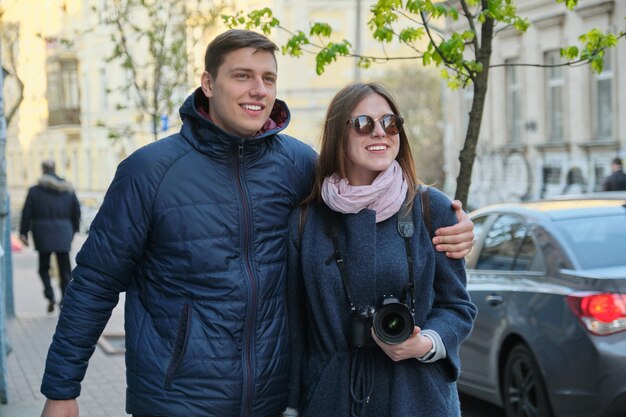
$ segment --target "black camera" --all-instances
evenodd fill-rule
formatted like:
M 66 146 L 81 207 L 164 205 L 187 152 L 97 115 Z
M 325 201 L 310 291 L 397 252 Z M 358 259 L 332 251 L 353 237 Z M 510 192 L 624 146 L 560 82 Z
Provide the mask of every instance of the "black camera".
M 384 296 L 381 302 L 377 308 L 366 306 L 358 308 L 353 311 L 351 319 L 350 338 L 350 343 L 352 347 L 377 347 L 371 336 L 371 328 L 373 327 L 376 334 L 379 339 L 388 344 L 398 344 L 403 342 L 409 338 L 413 331 L 415 325 L 413 316 L 408 306 L 400 301 L 397 297 L 391 296 Z

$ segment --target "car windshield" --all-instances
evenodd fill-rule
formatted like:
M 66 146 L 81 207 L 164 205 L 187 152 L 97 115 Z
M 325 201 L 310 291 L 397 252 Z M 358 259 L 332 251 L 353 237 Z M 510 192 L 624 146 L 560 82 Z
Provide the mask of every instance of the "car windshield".
M 622 215 L 616 215 L 580 218 L 560 220 L 555 223 L 566 238 L 576 258 L 583 269 L 601 268 L 626 265 L 626 213 Z

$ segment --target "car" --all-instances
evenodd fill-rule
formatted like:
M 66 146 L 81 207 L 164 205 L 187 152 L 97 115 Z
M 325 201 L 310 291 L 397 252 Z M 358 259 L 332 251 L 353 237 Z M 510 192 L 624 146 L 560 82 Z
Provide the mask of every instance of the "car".
M 460 349 L 462 370 L 458 384 L 459 391 L 503 407 L 507 417 L 567 417 L 626 416 L 626 193 L 618 192 L 566 197 L 542 201 L 493 205 L 476 210 L 469 215 L 475 226 L 475 244 L 466 261 L 469 293 L 478 310 L 473 330 Z

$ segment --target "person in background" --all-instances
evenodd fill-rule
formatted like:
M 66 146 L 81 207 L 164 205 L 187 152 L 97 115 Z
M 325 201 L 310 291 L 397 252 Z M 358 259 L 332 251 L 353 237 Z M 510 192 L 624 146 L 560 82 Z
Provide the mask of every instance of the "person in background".
M 248 30 L 230 30 L 217 36 L 207 47 L 201 84 L 179 108 L 183 124 L 180 132 L 139 149 L 120 164 L 80 253 L 48 355 L 41 391 L 47 398 L 42 417 L 77 417 L 81 383 L 99 337 L 118 300 L 119 293 L 125 291 L 125 318 L 127 379 L 126 412 L 135 416 L 236 417 L 275 417 L 286 409 L 288 380 L 288 343 L 285 289 L 288 215 L 309 192 L 317 155 L 310 146 L 282 133 L 291 120 L 287 103 L 277 99 L 277 78 L 276 45 L 263 35 Z M 441 249 L 456 257 L 465 255 L 472 244 L 473 226 L 458 208 L 461 225 L 441 231 Z
M 287 287 L 291 359 L 289 414 L 304 417 L 347 416 L 356 417 L 459 417 L 461 412 L 455 383 L 460 373 L 459 346 L 471 331 L 477 311 L 466 290 L 466 276 L 463 259 L 451 259 L 434 250 L 430 242 L 430 229 L 453 225 L 457 220 L 446 195 L 431 187 L 420 190 L 402 117 L 390 93 L 379 83 L 354 83 L 338 92 L 329 106 L 322 135 L 320 156 L 312 192 L 290 219 Z
M 39 272 L 44 288 L 44 296 L 48 300 L 47 311 L 54 312 L 56 297 L 51 283 L 50 270 L 51 253 L 55 253 L 60 281 L 61 296 L 62 298 L 71 279 L 70 249 L 74 234 L 78 231 L 80 220 L 80 205 L 72 185 L 56 174 L 54 161 L 48 160 L 42 163 L 43 174 L 36 185 L 29 189 L 22 211 L 20 226 L 20 239 L 24 245 L 29 246 L 28 231 L 32 233 L 35 248 L 39 256 Z
M 612 173 L 606 177 L 603 183 L 603 191 L 622 191 L 626 190 L 626 175 L 623 171 L 622 160 L 617 157 L 612 160 L 611 167 Z

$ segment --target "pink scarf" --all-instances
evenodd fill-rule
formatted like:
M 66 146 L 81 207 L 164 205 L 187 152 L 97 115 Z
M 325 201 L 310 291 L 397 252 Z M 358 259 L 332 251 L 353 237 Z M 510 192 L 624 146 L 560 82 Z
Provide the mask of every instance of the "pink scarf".
M 366 208 L 376 211 L 376 223 L 386 220 L 398 212 L 406 196 L 408 188 L 401 168 L 396 160 L 387 169 L 379 174 L 371 185 L 357 186 L 351 186 L 345 178 L 341 178 L 336 174 L 326 177 L 322 186 L 322 198 L 332 210 L 342 213 L 357 213 Z

